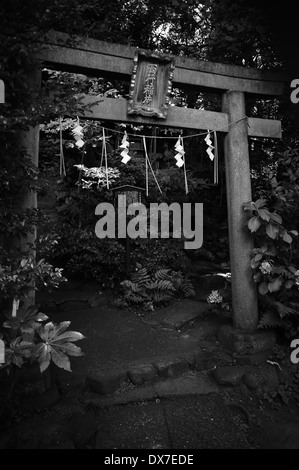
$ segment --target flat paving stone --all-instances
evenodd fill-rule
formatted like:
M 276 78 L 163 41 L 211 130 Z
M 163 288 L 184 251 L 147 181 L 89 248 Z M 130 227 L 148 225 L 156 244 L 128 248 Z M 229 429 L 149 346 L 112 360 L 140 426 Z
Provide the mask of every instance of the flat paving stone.
M 173 397 L 185 395 L 206 395 L 216 393 L 218 392 L 218 388 L 216 384 L 207 376 L 203 374 L 190 374 L 174 379 L 169 379 L 164 381 L 158 382 L 153 385 L 155 391 L 160 398 L 167 397 Z
M 205 312 L 209 307 L 207 303 L 188 299 L 175 303 L 165 308 L 165 311 L 163 313 L 163 324 L 177 329 L 181 329 L 185 324 L 193 320 Z
M 241 366 L 224 366 L 222 367 L 218 367 L 213 371 L 213 375 L 216 381 L 219 385 L 228 385 L 234 386 L 238 385 L 241 381 L 247 369 Z
M 186 359 L 182 358 L 173 358 L 169 359 L 161 360 L 155 362 L 154 365 L 160 377 L 169 378 L 177 376 L 187 372 L 189 369 L 188 361 Z
M 101 394 L 107 394 L 107 395 L 111 394 L 117 390 L 123 382 L 125 382 L 127 375 L 126 371 L 122 370 L 117 371 L 113 371 L 104 373 L 92 373 L 87 376 L 86 380 L 86 384 L 93 392 Z
M 140 385 L 147 382 L 152 382 L 154 379 L 156 375 L 156 371 L 153 365 L 151 364 L 141 364 L 139 365 L 135 365 L 131 366 L 128 370 L 128 376 L 131 381 L 134 385 Z

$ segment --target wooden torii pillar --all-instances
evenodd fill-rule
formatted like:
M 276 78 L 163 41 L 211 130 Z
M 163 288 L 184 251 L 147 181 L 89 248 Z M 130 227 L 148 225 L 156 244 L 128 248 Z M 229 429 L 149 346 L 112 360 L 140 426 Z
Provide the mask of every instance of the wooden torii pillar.
M 281 138 L 281 122 L 275 120 L 252 118 L 243 119 L 246 115 L 245 102 L 245 95 L 249 94 L 266 98 L 282 95 L 286 77 L 280 73 L 214 63 L 174 56 L 175 64 L 173 86 L 185 85 L 195 87 L 200 91 L 216 92 L 222 94 L 222 112 L 216 112 L 175 107 L 169 107 L 167 119 L 162 121 L 154 118 L 127 115 L 127 100 L 103 98 L 99 103 L 99 97 L 89 96 L 85 98 L 85 104 L 94 104 L 91 110 L 85 113 L 84 117 L 99 120 L 109 120 L 118 122 L 171 127 L 182 129 L 211 130 L 221 129 L 225 134 L 225 157 L 227 188 L 230 254 L 232 278 L 233 308 L 234 331 L 227 331 L 220 335 L 225 344 L 238 352 L 249 350 L 248 344 L 262 344 L 251 348 L 254 353 L 267 348 L 273 339 L 267 343 L 263 334 L 258 335 L 261 341 L 251 335 L 256 333 L 258 317 L 257 291 L 252 279 L 252 272 L 250 264 L 253 246 L 252 238 L 246 226 L 248 218 L 242 205 L 252 199 L 248 137 Z M 106 76 L 129 80 L 132 74 L 136 48 L 89 39 L 78 38 L 74 46 L 63 33 L 51 32 L 46 37 L 41 47 L 39 58 L 45 66 L 50 65 L 56 69 L 87 74 L 93 76 Z

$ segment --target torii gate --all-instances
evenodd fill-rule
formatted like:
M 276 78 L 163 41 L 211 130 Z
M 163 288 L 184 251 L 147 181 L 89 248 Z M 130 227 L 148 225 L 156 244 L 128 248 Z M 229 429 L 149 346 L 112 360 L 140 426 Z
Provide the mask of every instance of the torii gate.
M 249 94 L 267 98 L 282 95 L 286 78 L 280 73 L 203 61 L 181 57 L 174 57 L 175 63 L 173 85 L 183 85 L 196 86 L 199 91 L 210 91 L 222 94 L 222 112 L 215 112 L 176 107 L 169 107 L 167 118 L 163 121 L 150 117 L 127 115 L 127 100 L 105 98 L 84 116 L 93 119 L 179 128 L 207 130 L 221 129 L 225 134 L 225 159 L 227 191 L 230 257 L 232 280 L 232 299 L 234 326 L 235 330 L 247 336 L 256 331 L 258 323 L 258 308 L 256 287 L 252 279 L 252 270 L 250 264 L 253 247 L 253 239 L 246 226 L 247 217 L 242 204 L 252 199 L 248 137 L 281 138 L 281 121 L 255 118 L 243 119 L 246 115 L 245 104 L 245 95 Z M 58 70 L 63 70 L 95 76 L 107 76 L 128 80 L 132 75 L 136 49 L 122 45 L 108 43 L 92 39 L 79 38 L 75 45 L 64 33 L 52 32 L 47 35 L 38 57 L 44 64 L 53 66 Z M 34 163 L 38 165 L 38 129 L 33 129 L 27 134 L 26 145 Z M 27 205 L 36 207 L 36 198 L 32 195 L 28 198 Z M 91 96 L 85 98 L 86 103 L 95 103 L 99 98 Z M 233 342 L 236 349 L 241 350 L 236 345 L 240 339 L 238 335 Z

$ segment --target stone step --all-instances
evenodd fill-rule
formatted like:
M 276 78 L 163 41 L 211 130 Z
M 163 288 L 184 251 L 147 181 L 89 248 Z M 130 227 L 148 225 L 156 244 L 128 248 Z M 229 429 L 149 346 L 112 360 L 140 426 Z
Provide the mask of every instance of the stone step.
M 189 372 L 182 376 L 170 379 L 160 380 L 156 382 L 138 387 L 136 386 L 124 388 L 117 393 L 109 396 L 99 395 L 88 392 L 85 393 L 84 402 L 85 406 L 93 408 L 109 408 L 113 406 L 122 405 L 139 402 L 159 400 L 166 398 L 173 398 L 181 396 L 208 395 L 218 393 L 219 388 L 210 376 L 206 373 L 193 373 Z
M 86 379 L 86 390 L 102 395 L 110 395 L 116 392 L 123 386 L 141 386 L 154 383 L 159 380 L 170 379 L 184 375 L 190 372 L 199 372 L 204 371 L 206 366 L 205 357 L 201 349 L 195 344 L 192 353 L 187 353 L 178 357 L 164 357 L 144 363 L 127 364 L 118 369 L 95 372 L 89 373 Z

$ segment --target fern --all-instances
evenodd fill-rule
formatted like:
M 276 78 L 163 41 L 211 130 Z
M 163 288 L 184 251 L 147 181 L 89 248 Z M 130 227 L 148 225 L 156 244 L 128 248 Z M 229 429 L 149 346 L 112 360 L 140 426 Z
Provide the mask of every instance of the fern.
M 131 291 L 125 292 L 124 297 L 124 298 L 127 302 L 131 302 L 135 304 L 139 304 L 144 302 L 148 299 L 147 298 L 143 292 L 139 293 L 135 293 Z
M 151 280 L 146 268 L 141 268 L 136 272 L 131 275 L 131 279 L 133 283 L 137 284 L 140 286 L 145 286 Z
M 155 293 L 154 291 L 153 299 L 152 299 L 154 303 L 159 304 L 163 303 L 168 302 L 173 299 L 173 294 L 171 293 L 166 292 L 162 291 L 156 291 Z
M 189 279 L 185 279 L 181 272 L 176 272 L 169 269 L 160 269 L 152 276 L 150 276 L 146 268 L 139 267 L 139 269 L 131 275 L 131 279 L 123 281 L 121 285 L 123 289 L 123 304 L 120 298 L 118 305 L 142 305 L 143 308 L 147 310 L 152 310 L 154 305 L 164 304 L 172 300 L 177 292 L 183 293 L 185 297 L 190 297 L 195 296 L 194 289 L 192 283 Z
M 278 301 L 274 301 L 273 304 L 274 307 L 277 311 L 281 319 L 282 318 L 287 317 L 291 315 L 298 314 L 298 311 L 297 311 L 291 307 L 289 307 L 285 305 Z
M 121 283 L 122 286 L 125 287 L 133 292 L 141 292 L 142 290 L 142 288 L 138 283 L 130 281 L 131 280 L 126 280 Z
M 193 284 L 190 279 L 185 279 L 187 280 L 184 280 L 181 286 L 181 289 L 183 293 L 186 298 L 195 297 L 196 294 L 194 289 Z
M 155 280 L 157 281 L 153 281 L 146 285 L 147 288 L 151 290 L 156 289 L 156 290 L 169 291 L 174 291 L 175 289 L 172 282 L 169 280 Z
M 260 320 L 258 327 L 260 329 L 275 328 L 284 326 L 284 324 L 279 315 L 279 314 L 273 311 L 267 311 L 267 312 L 263 314 Z
M 170 274 L 171 270 L 169 269 L 159 269 L 155 274 L 155 279 L 160 280 L 167 280 L 171 279 L 171 275 Z

